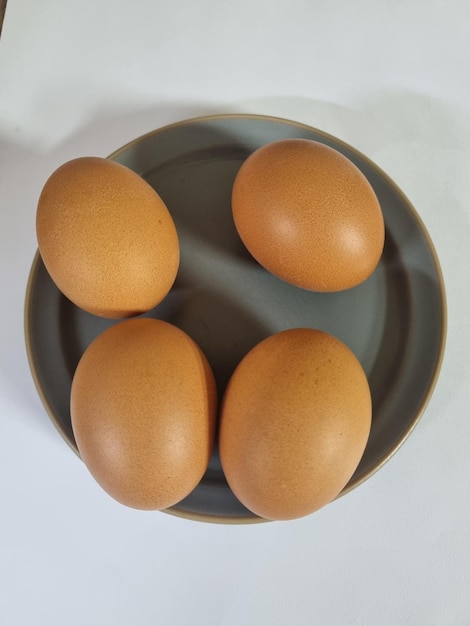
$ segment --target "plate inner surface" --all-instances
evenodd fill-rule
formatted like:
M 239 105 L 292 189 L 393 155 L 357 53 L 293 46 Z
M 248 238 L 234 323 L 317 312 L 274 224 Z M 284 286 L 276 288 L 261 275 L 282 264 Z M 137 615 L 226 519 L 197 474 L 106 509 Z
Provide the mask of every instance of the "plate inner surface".
M 204 118 L 162 128 L 131 143 L 109 157 L 138 172 L 158 191 L 173 217 L 180 237 L 181 263 L 175 286 L 165 300 L 145 316 L 162 318 L 182 328 L 201 346 L 214 370 L 220 397 L 234 368 L 251 347 L 269 335 L 286 328 L 315 327 L 336 335 L 354 351 L 368 375 L 373 401 L 373 423 L 370 437 L 363 459 L 343 494 L 370 476 L 396 451 L 417 422 L 432 391 L 442 356 L 445 331 L 445 313 L 442 280 L 433 247 L 417 215 L 395 184 L 368 159 L 341 141 L 314 129 L 285 120 L 241 115 Z M 312 293 L 293 287 L 266 272 L 247 252 L 236 233 L 231 214 L 230 197 L 234 177 L 245 158 L 256 148 L 268 142 L 296 136 L 323 142 L 345 154 L 364 172 L 379 198 L 386 224 L 386 241 L 383 256 L 374 274 L 358 287 L 335 294 Z M 78 309 L 57 290 L 38 255 L 33 263 L 26 303 L 26 330 L 28 351 L 35 382 L 51 418 L 72 448 L 76 450 L 70 419 L 69 400 L 71 382 L 78 360 L 92 339 L 116 321 L 97 318 Z M 206 473 L 196 490 L 168 512 L 208 521 L 248 522 L 258 520 L 234 496 L 225 481 L 216 449 Z

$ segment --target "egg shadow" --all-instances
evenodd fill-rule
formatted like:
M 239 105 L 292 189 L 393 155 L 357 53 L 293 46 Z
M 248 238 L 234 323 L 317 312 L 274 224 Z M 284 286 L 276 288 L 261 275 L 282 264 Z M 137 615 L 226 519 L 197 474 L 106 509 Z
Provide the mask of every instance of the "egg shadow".
M 178 327 L 188 334 L 198 345 L 204 353 L 213 371 L 217 386 L 220 401 L 223 395 L 226 386 L 235 368 L 247 353 L 258 343 L 270 334 L 270 330 L 263 320 L 241 306 L 226 293 L 196 287 L 192 289 L 181 289 L 181 293 L 179 306 L 164 314 L 158 306 L 150 316 L 162 318 Z

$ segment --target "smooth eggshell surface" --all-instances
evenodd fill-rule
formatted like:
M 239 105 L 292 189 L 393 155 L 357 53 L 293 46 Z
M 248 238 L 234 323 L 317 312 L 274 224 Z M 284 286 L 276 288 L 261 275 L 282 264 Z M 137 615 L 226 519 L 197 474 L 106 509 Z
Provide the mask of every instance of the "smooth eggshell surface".
M 251 254 L 266 269 L 287 282 L 308 290 L 324 292 L 340 291 L 358 285 L 370 276 L 380 260 L 384 244 L 384 220 L 376 194 L 362 172 L 346 157 L 336 150 L 316 141 L 300 139 L 287 139 L 264 145 L 249 156 L 242 165 L 235 179 L 232 194 L 232 206 L 234 222 L 240 237 Z
M 334 499 L 350 480 L 361 459 L 370 433 L 372 410 L 368 381 L 359 361 L 349 348 L 338 339 L 324 332 L 308 329 L 291 329 L 272 335 L 253 348 L 238 365 L 229 382 L 222 402 L 219 442 L 220 459 L 227 481 L 233 492 L 248 509 L 261 517 L 272 520 L 292 519 L 310 514 Z
M 205 472 L 213 448 L 216 416 L 217 393 L 213 374 L 203 353 L 191 338 L 178 328 L 166 322 L 148 318 L 137 318 L 120 322 L 100 334 L 84 352 L 74 375 L 71 392 L 71 414 L 73 431 L 80 455 L 96 481 L 115 499 L 125 505 L 140 509 L 163 509 L 178 503 L 195 488 Z
M 127 167 L 107 159 L 96 157 L 82 157 L 63 164 L 48 179 L 39 198 L 36 219 L 36 229 L 40 254 L 51 277 L 59 289 L 76 305 L 89 313 L 110 318 L 124 318 L 148 311 L 159 303 L 167 294 L 175 280 L 179 264 L 179 242 L 174 222 L 161 198 L 145 180 Z

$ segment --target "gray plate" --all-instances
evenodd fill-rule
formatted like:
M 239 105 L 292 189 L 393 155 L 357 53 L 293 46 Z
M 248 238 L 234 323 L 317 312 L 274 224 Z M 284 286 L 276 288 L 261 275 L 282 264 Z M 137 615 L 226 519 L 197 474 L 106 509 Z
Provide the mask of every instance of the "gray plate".
M 146 315 L 168 320 L 185 330 L 203 349 L 213 367 L 221 394 L 234 367 L 252 346 L 270 334 L 289 327 L 314 327 L 330 332 L 345 342 L 361 361 L 369 380 L 373 401 L 373 422 L 369 442 L 361 462 L 343 494 L 359 485 L 385 463 L 411 432 L 427 404 L 438 375 L 445 344 L 446 314 L 443 280 L 432 243 L 418 215 L 401 191 L 379 168 L 352 147 L 320 131 L 288 120 L 250 115 L 230 115 L 194 119 L 162 128 L 135 140 L 109 156 L 143 176 L 161 195 L 176 222 L 181 244 L 181 265 L 174 288 L 162 303 Z M 261 268 L 246 251 L 233 226 L 230 203 L 231 187 L 239 166 L 252 151 L 270 141 L 295 137 L 318 140 L 342 152 L 362 170 L 374 188 L 382 207 L 386 225 L 386 243 L 381 263 L 369 279 L 355 289 L 333 294 L 311 293 L 286 284 Z M 26 344 L 33 377 L 47 412 L 67 443 L 77 452 L 70 421 L 69 396 L 72 377 L 79 358 L 92 339 L 114 322 L 94 317 L 77 308 L 57 290 L 36 253 L 27 289 L 25 315 Z M 247 522 L 259 520 L 243 507 L 228 488 L 215 450 L 204 479 L 190 495 L 167 512 L 200 520 L 223 522 Z

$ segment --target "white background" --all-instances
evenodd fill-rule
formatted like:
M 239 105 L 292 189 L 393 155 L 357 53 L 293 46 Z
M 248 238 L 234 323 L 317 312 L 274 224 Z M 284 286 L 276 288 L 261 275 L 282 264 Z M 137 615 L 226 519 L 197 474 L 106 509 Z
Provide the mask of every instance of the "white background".
M 470 626 L 470 374 L 469 273 L 470 207 L 470 3 L 466 0 L 295 0 L 179 1 L 161 0 L 9 0 L 0 45 L 0 501 L 0 623 L 5 626 L 73 626 L 228 625 Z M 83 154 L 105 156 L 134 137 L 165 124 L 205 113 L 248 112 L 278 115 L 316 126 L 354 145 L 382 167 L 406 193 L 422 217 L 436 246 L 446 282 L 449 318 L 446 355 L 434 396 L 414 433 L 388 464 L 358 489 L 307 518 L 291 522 L 238 526 L 204 524 L 159 513 L 138 512 L 119 505 L 104 494 L 52 426 L 36 394 L 27 363 L 23 335 L 23 302 L 28 273 L 36 248 L 35 213 L 38 196 L 47 176 L 64 161 Z

